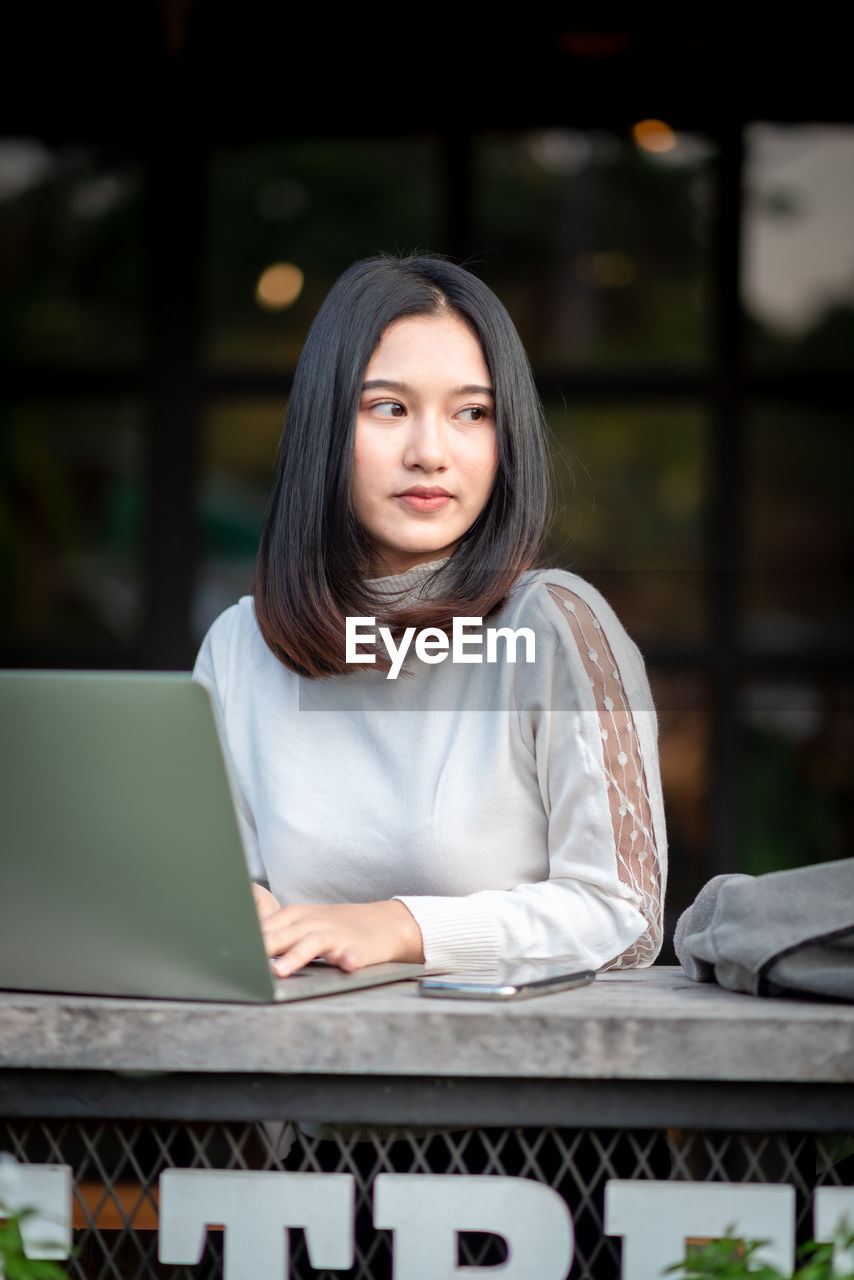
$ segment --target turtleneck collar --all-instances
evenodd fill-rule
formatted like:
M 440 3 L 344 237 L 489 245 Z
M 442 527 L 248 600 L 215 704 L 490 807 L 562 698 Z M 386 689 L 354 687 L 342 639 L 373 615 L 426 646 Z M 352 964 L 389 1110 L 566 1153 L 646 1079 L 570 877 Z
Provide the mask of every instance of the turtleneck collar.
M 365 584 L 375 595 L 402 597 L 411 593 L 430 594 L 426 589 L 434 573 L 448 563 L 450 557 L 445 557 L 437 560 L 415 566 L 398 574 L 366 580 Z

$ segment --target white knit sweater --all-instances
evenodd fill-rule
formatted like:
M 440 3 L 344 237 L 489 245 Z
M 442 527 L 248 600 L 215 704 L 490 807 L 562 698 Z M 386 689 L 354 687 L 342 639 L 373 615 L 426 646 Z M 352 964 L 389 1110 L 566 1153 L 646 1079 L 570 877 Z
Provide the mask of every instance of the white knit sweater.
M 365 902 L 399 897 L 419 924 L 429 965 L 483 969 L 500 959 L 565 957 L 579 968 L 651 963 L 660 948 L 666 848 L 656 742 L 656 719 L 641 657 L 605 601 L 589 584 L 561 570 L 524 574 L 500 616 L 486 620 L 489 627 L 533 628 L 536 636 L 536 662 L 506 662 L 501 641 L 495 663 L 424 665 L 411 656 L 395 682 L 368 666 L 331 679 L 305 680 L 285 668 L 267 648 L 258 630 L 251 598 L 245 597 L 214 622 L 200 650 L 194 674 L 212 696 L 230 763 L 250 873 L 268 882 L 279 902 Z M 419 591 L 435 564 L 373 584 L 379 594 L 391 589 Z

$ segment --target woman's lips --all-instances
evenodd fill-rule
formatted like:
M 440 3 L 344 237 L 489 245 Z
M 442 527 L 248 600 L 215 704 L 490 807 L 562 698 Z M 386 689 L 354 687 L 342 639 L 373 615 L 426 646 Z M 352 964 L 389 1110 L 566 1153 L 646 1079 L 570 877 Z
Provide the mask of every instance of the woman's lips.
M 452 495 L 440 488 L 414 487 L 408 490 L 395 495 L 397 499 L 401 501 L 414 510 L 421 512 L 428 512 L 443 509 L 452 499 Z

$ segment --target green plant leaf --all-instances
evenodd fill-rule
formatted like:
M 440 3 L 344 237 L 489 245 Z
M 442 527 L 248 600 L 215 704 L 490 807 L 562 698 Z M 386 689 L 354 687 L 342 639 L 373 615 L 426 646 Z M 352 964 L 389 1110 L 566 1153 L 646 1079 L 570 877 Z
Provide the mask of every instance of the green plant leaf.
M 756 1255 L 768 1241 L 747 1240 L 734 1236 L 730 1230 L 725 1237 L 711 1241 L 699 1247 L 690 1247 L 682 1260 L 667 1269 L 668 1273 L 693 1280 L 786 1280 L 777 1269 L 757 1261 Z M 854 1280 L 854 1272 L 841 1273 L 833 1269 L 832 1259 L 835 1247 L 844 1250 L 854 1247 L 854 1234 L 844 1219 L 837 1228 L 835 1243 L 808 1241 L 798 1252 L 799 1266 L 790 1280 Z
M 21 1229 L 21 1224 L 36 1213 L 35 1209 L 28 1208 L 12 1210 L 0 1202 L 0 1274 L 7 1280 L 68 1280 L 67 1271 L 57 1263 L 46 1259 L 34 1259 L 27 1256 L 24 1251 Z

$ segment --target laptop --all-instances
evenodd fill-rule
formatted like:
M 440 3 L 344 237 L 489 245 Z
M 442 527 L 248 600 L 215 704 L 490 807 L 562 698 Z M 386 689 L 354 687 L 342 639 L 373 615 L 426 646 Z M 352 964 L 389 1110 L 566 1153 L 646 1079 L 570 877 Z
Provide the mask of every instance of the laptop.
M 0 988 L 45 992 L 208 1001 L 265 1002 L 298 1000 L 417 977 L 428 970 L 424 964 L 380 963 L 347 974 L 331 965 L 316 962 L 287 978 L 274 977 L 263 946 L 226 765 L 209 694 L 185 673 L 148 673 L 0 671 Z

